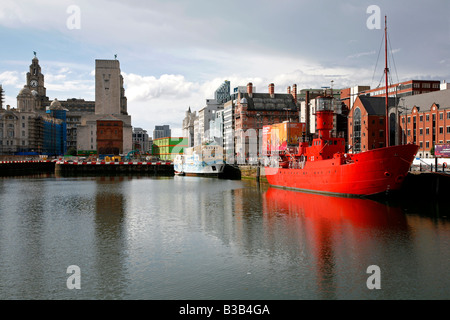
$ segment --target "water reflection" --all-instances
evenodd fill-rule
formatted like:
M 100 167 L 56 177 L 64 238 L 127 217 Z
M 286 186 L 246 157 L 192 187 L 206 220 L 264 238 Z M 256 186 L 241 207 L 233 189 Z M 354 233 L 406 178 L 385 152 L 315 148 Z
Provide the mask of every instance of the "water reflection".
M 377 256 L 383 256 L 383 245 L 389 242 L 389 238 L 395 235 L 404 239 L 410 237 L 406 218 L 399 207 L 391 207 L 371 200 L 350 198 L 334 197 L 304 193 L 273 188 L 269 188 L 265 194 L 263 206 L 265 228 L 267 235 L 274 235 L 279 233 L 281 229 L 289 230 L 290 234 L 297 237 L 297 241 L 303 242 L 302 248 L 306 251 L 311 260 L 310 270 L 316 274 L 317 287 L 318 293 L 322 299 L 337 299 L 345 290 L 348 297 L 355 290 L 354 285 L 358 284 L 359 292 L 364 286 L 364 275 L 367 267 L 372 264 L 380 265 L 385 260 Z M 350 269 L 354 274 L 349 273 Z
M 110 177 L 97 177 L 95 180 L 96 184 L 95 201 L 95 214 L 93 223 L 95 227 L 95 245 L 96 251 L 95 264 L 92 269 L 96 272 L 95 292 L 97 292 L 97 298 L 108 299 L 122 297 L 126 287 L 123 285 L 128 281 L 124 272 L 126 267 L 124 262 L 127 257 L 127 242 L 126 244 L 127 233 L 126 226 L 124 222 L 125 217 L 126 199 L 126 187 L 123 182 L 129 179 L 125 177 Z
M 358 226 L 374 228 L 405 229 L 408 225 L 400 207 L 393 207 L 369 199 L 336 197 L 305 193 L 274 188 L 268 188 L 264 198 L 264 211 L 270 220 L 270 216 L 283 213 L 295 216 L 302 216 L 312 219 L 316 224 L 324 222 L 341 224 L 345 222 L 354 226 Z
M 162 178 L 110 176 L 106 177 L 33 177 L 21 179 L 0 179 L 0 299 L 241 299 L 369 299 L 448 298 L 449 279 L 445 277 L 449 260 L 450 226 L 446 220 L 425 216 L 421 208 L 413 206 L 387 205 L 369 200 L 329 197 L 271 188 L 254 183 L 186 177 Z M 366 289 L 367 269 L 371 265 L 379 265 L 383 272 L 382 290 L 374 292 Z M 82 290 L 76 291 L 66 289 L 67 267 L 74 264 L 82 269 Z

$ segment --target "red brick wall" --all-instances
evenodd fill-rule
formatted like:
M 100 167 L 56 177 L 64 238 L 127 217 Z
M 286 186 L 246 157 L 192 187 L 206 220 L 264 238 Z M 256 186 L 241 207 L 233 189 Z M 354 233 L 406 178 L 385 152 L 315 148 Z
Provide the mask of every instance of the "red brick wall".
M 99 154 L 113 154 L 117 155 L 123 153 L 123 122 L 119 120 L 120 121 L 97 121 L 97 149 Z

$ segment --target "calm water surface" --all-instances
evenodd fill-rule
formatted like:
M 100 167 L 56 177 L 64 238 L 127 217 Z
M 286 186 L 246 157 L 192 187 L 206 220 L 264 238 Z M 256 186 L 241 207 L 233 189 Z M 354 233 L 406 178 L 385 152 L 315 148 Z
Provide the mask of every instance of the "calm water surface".
M 240 299 L 450 299 L 450 238 L 449 207 L 429 203 L 421 206 L 411 203 L 384 204 L 375 201 L 321 196 L 271 188 L 248 181 L 232 181 L 191 177 L 156 178 L 148 177 L 69 177 L 40 176 L 34 177 L 0 179 L 0 299 Z M 67 289 L 67 268 L 72 265 L 80 266 L 81 274 L 81 290 Z M 367 267 L 377 264 L 381 271 L 381 290 L 369 290 L 366 283 L 368 278 Z

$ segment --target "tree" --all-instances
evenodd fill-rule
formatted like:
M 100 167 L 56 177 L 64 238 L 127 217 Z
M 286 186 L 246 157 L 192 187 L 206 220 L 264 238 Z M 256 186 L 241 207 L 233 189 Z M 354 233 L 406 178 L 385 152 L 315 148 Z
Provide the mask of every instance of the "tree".
M 66 155 L 72 156 L 76 156 L 77 155 L 77 151 L 75 147 L 71 147 L 67 150 Z

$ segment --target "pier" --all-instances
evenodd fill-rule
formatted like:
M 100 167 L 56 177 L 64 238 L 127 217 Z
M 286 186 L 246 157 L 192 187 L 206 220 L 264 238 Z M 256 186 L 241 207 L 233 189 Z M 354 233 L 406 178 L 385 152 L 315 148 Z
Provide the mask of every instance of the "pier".
M 405 198 L 423 198 L 444 200 L 448 195 L 450 191 L 450 174 L 441 172 L 410 172 L 406 177 L 403 184 L 401 192 L 401 196 Z
M 124 162 L 88 161 L 81 162 L 73 161 L 74 162 L 66 161 L 57 161 L 55 165 L 55 173 L 68 174 L 112 174 L 135 173 L 140 173 L 169 176 L 173 176 L 174 174 L 173 164 L 170 162 Z
M 90 162 L 84 161 L 61 161 L 47 160 L 45 161 L 0 161 L 0 176 L 18 176 L 43 173 L 52 173 L 73 175 L 80 174 L 125 174 L 132 173 L 151 174 L 165 176 L 170 176 L 174 175 L 173 164 L 170 162 L 118 162 L 94 161 Z
M 15 161 L 0 161 L 0 176 L 17 176 L 33 174 L 48 173 L 53 173 L 55 170 L 55 162 L 50 160 L 43 161 L 43 160 L 19 160 Z

